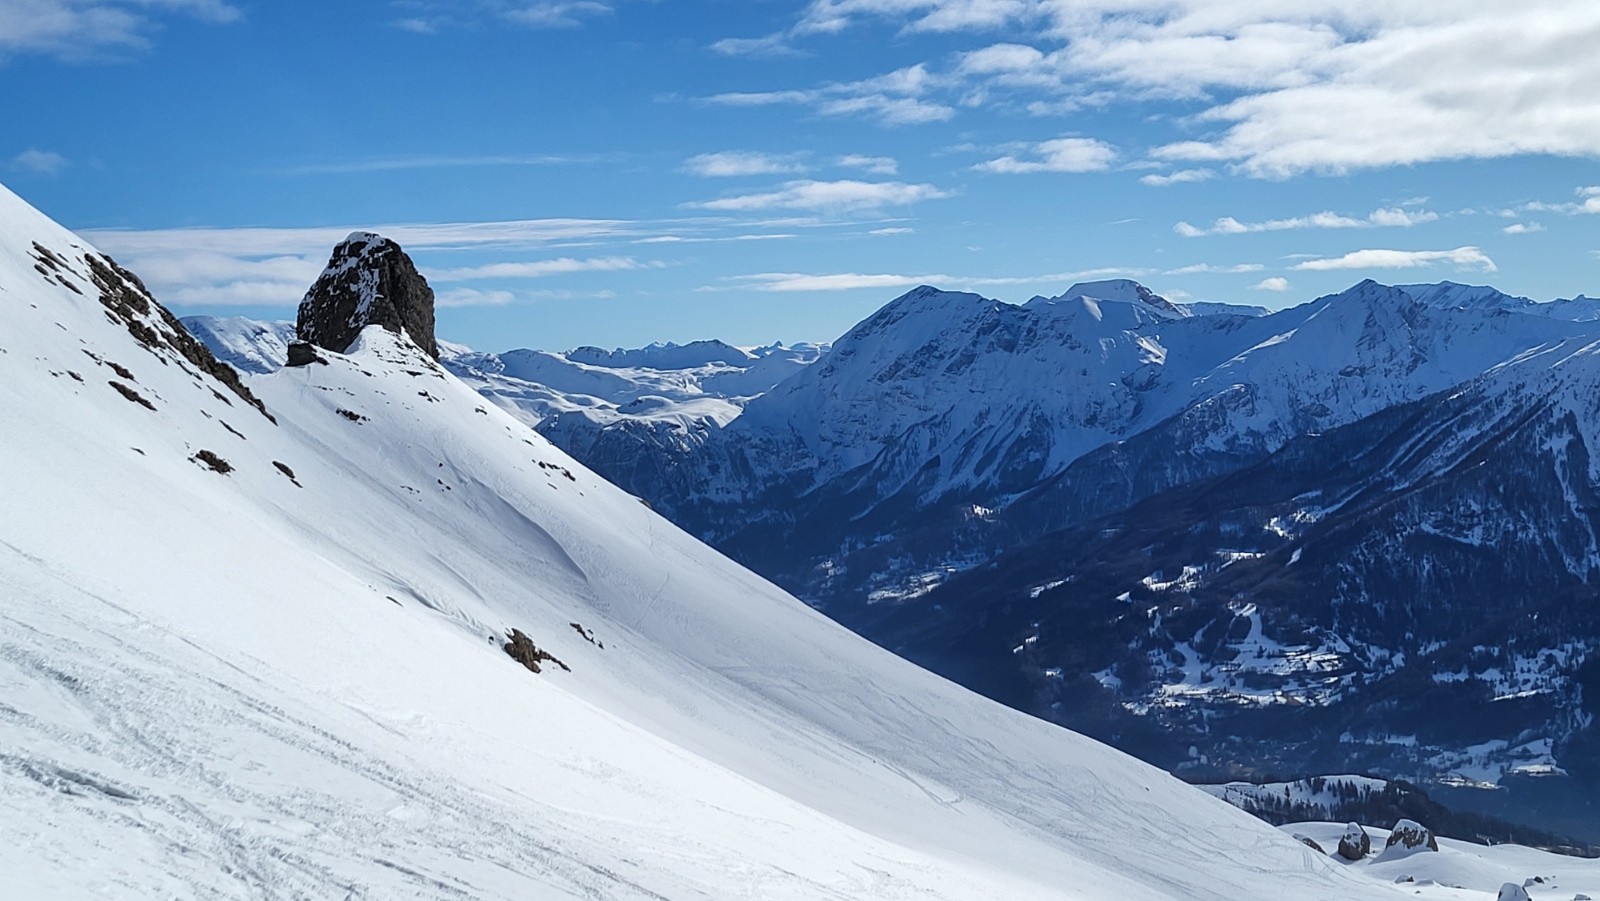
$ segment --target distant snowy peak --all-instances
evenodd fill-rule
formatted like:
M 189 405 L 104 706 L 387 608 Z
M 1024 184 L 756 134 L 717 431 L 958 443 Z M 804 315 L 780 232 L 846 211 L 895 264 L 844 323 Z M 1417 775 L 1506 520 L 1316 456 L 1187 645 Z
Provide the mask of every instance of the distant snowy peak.
M 1397 287 L 1411 296 L 1419 303 L 1432 309 L 1451 310 L 1500 311 L 1521 313 L 1570 322 L 1587 322 L 1600 320 L 1600 299 L 1583 295 L 1544 302 L 1534 300 L 1527 297 L 1510 295 L 1489 286 L 1464 285 L 1451 282 L 1442 282 L 1437 284 L 1403 285 Z
M 1196 301 L 1176 305 L 1192 316 L 1243 316 L 1255 318 L 1269 315 L 1272 311 L 1267 307 L 1208 301 Z
M 609 368 L 648 368 L 662 370 L 688 369 L 715 364 L 737 367 L 747 366 L 756 358 L 753 354 L 718 340 L 699 340 L 683 345 L 672 343 L 653 343 L 642 348 L 605 350 L 591 346 L 580 347 L 563 354 L 568 361 Z
M 1143 285 L 1131 279 L 1112 279 L 1074 284 L 1062 297 L 1067 298 L 1087 297 L 1097 300 L 1111 300 L 1144 305 L 1175 317 L 1186 317 L 1189 313 Z

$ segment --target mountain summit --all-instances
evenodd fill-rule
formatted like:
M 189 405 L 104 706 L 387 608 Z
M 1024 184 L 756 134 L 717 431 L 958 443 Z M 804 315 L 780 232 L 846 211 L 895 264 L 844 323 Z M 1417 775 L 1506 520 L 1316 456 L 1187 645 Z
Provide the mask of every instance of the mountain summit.
M 370 232 L 354 232 L 335 248 L 327 266 L 299 305 L 296 328 L 300 340 L 337 353 L 345 353 L 366 325 L 380 325 L 391 333 L 404 333 L 434 360 L 439 354 L 434 332 L 434 293 L 408 256 L 396 242 Z

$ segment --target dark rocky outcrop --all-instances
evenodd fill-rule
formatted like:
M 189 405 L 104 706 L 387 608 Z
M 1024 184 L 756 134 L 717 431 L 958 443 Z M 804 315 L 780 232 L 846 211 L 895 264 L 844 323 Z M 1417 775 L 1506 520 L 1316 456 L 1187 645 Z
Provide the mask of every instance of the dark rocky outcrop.
M 534 673 L 542 672 L 541 663 L 546 662 L 554 663 L 563 670 L 570 672 L 570 667 L 547 651 L 538 648 L 526 634 L 517 629 L 512 629 L 508 635 L 509 640 L 502 646 L 505 653 Z
M 366 325 L 377 324 L 396 334 L 404 333 L 433 359 L 439 358 L 434 331 L 434 293 L 406 253 L 395 242 L 372 233 L 356 232 L 335 248 L 327 267 L 306 294 L 299 307 L 296 326 L 300 340 L 337 353 L 344 353 Z
M 285 365 L 289 367 L 298 367 L 317 363 L 326 365 L 327 361 L 323 359 L 317 354 L 315 346 L 302 340 L 288 344 L 287 349 L 287 357 Z
M 1396 822 L 1386 843 L 1386 849 L 1399 845 L 1408 850 L 1424 848 L 1429 851 L 1439 851 L 1437 841 L 1431 830 L 1412 820 L 1402 819 Z
M 1370 835 L 1358 824 L 1353 822 L 1348 824 L 1337 846 L 1337 855 L 1349 861 L 1358 861 L 1366 857 L 1371 852 L 1371 844 Z
M 243 383 L 237 371 L 217 359 L 205 345 L 193 337 L 172 313 L 156 301 L 138 277 L 104 255 L 87 254 L 83 258 L 90 271 L 90 280 L 99 291 L 99 299 L 111 320 L 127 328 L 131 335 L 145 347 L 159 355 L 169 353 L 218 381 L 272 422 L 276 421 L 263 404 Z M 36 251 L 46 253 L 45 249 L 35 244 Z M 220 393 L 218 398 L 231 405 Z M 59 264 L 61 257 L 51 256 Z

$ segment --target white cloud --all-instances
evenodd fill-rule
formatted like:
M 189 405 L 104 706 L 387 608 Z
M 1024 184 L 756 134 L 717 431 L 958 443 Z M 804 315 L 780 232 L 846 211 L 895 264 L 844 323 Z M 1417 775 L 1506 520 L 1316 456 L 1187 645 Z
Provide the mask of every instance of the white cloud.
M 1165 187 L 1173 184 L 1192 183 L 1209 180 L 1216 175 L 1214 170 L 1207 168 L 1177 170 L 1169 174 L 1158 174 L 1154 173 L 1143 176 L 1139 179 L 1142 184 L 1153 187 Z
M 1519 222 L 1507 226 L 1502 229 L 1502 232 L 1509 235 L 1528 234 L 1536 233 L 1545 231 L 1545 227 L 1541 224 L 1537 223 L 1527 223 Z
M 1438 220 L 1438 214 L 1424 210 L 1414 211 L 1396 207 L 1378 209 L 1364 217 L 1353 217 L 1326 211 L 1304 216 L 1253 222 L 1242 222 L 1232 217 L 1221 217 L 1208 227 L 1197 227 L 1183 220 L 1175 224 L 1174 230 L 1184 237 L 1198 237 L 1225 234 L 1239 234 L 1307 229 L 1338 229 L 1384 227 L 1409 227 Z
M 835 163 L 839 167 L 859 169 L 869 174 L 878 175 L 894 175 L 898 173 L 898 161 L 892 157 L 870 156 L 855 154 L 850 154 L 838 157 Z
M 522 26 L 539 29 L 554 28 L 575 28 L 583 24 L 586 17 L 605 15 L 612 12 L 611 4 L 597 0 L 544 0 L 544 2 L 521 2 L 501 11 L 500 16 L 507 21 Z
M 847 273 L 812 275 L 797 273 L 758 273 L 733 279 L 745 287 L 764 292 L 815 292 L 853 290 L 867 288 L 888 288 L 905 287 L 949 281 L 948 277 L 940 275 L 904 275 Z
M 874 236 L 889 236 L 909 234 L 915 233 L 915 229 L 908 227 L 885 227 L 871 230 L 867 233 Z
M 1600 214 L 1600 186 L 1582 186 L 1573 190 L 1579 199 L 1574 202 L 1549 202 L 1535 201 L 1522 204 L 1517 210 L 1506 210 L 1501 213 L 1507 216 L 1515 216 L 1519 212 L 1553 212 L 1571 215 L 1582 214 Z
M 544 219 L 461 223 L 397 224 L 380 225 L 362 224 L 298 228 L 189 228 L 144 230 L 90 229 L 80 232 L 112 255 L 135 257 L 200 249 L 236 257 L 259 257 L 294 254 L 322 257 L 354 229 L 375 231 L 396 241 L 408 250 L 510 250 L 541 247 L 574 240 L 635 237 L 644 224 L 626 220 L 587 219 Z
M 745 212 L 772 209 L 793 209 L 832 213 L 869 211 L 888 206 L 901 206 L 921 201 L 948 197 L 948 193 L 928 184 L 910 184 L 898 182 L 873 183 L 854 180 L 823 181 L 806 180 L 789 182 L 776 191 L 727 197 L 691 205 L 704 209 L 731 212 Z
M 1277 292 L 1284 292 L 1291 289 L 1291 284 L 1286 278 L 1276 276 L 1263 279 L 1250 287 L 1254 290 L 1259 290 Z
M 795 155 L 775 155 L 757 152 L 739 151 L 722 151 L 696 155 L 685 161 L 683 169 L 688 173 L 704 177 L 735 177 L 756 175 L 798 173 L 805 171 L 806 167 L 799 162 Z
M 813 89 L 758 92 L 729 92 L 706 97 L 705 102 L 730 106 L 756 106 L 782 104 L 810 105 L 818 114 L 828 116 L 854 116 L 867 117 L 880 124 L 897 125 L 920 124 L 948 120 L 954 116 L 954 109 L 945 103 L 924 99 L 926 95 L 945 81 L 932 75 L 925 64 L 918 64 L 871 78 L 851 82 L 826 84 Z
M 436 24 L 428 20 L 420 18 L 407 18 L 393 21 L 391 25 L 396 28 L 416 34 L 431 35 L 439 32 Z
M 1116 157 L 1116 150 L 1100 139 L 1065 137 L 1033 144 L 1021 156 L 1009 154 L 977 164 L 973 168 L 979 171 L 1001 174 L 1023 174 L 1044 172 L 1065 173 L 1081 173 L 1107 170 Z
M 67 168 L 71 161 L 58 152 L 30 148 L 13 157 L 10 164 L 12 169 L 36 175 L 55 175 Z
M 1497 272 L 1497 265 L 1480 249 L 1470 245 L 1448 250 L 1426 251 L 1408 251 L 1385 249 L 1367 249 L 1351 252 L 1340 257 L 1308 259 L 1291 267 L 1297 270 L 1320 271 L 1358 269 L 1396 269 L 1425 267 L 1438 263 L 1449 263 L 1460 269 L 1474 269 L 1486 272 Z
M 159 27 L 158 19 L 163 14 L 184 16 L 214 23 L 226 23 L 237 19 L 240 14 L 236 8 L 222 0 L 6 0 L 0 3 L 0 58 L 11 55 L 38 53 L 69 60 L 91 59 L 114 49 L 144 50 L 151 46 L 148 35 Z
M 978 288 L 987 287 L 1069 285 L 1074 282 L 1115 276 L 1138 277 L 1150 274 L 1148 270 L 1109 267 L 1080 271 L 1027 276 L 986 277 L 956 276 L 945 274 L 885 274 L 837 273 L 816 274 L 772 272 L 728 277 L 724 286 L 701 288 L 712 291 L 737 290 L 753 290 L 778 293 L 838 291 L 877 288 L 885 289 L 917 286 L 925 284 L 950 288 Z
M 430 280 L 443 283 L 489 279 L 514 279 L 537 278 L 571 273 L 601 271 L 624 271 L 651 268 L 660 268 L 663 264 L 655 262 L 642 263 L 630 257 L 612 257 L 581 259 L 568 257 L 531 261 L 492 263 L 478 266 L 439 270 L 427 276 Z
M 788 36 L 784 31 L 755 38 L 724 38 L 711 44 L 710 49 L 724 55 L 762 58 L 798 56 L 802 54 L 788 42 Z
M 812 0 L 796 27 L 799 33 L 833 33 L 844 30 L 864 18 L 888 18 L 905 19 L 907 30 L 937 32 L 993 30 L 1037 13 L 1044 4 L 1037 0 Z
M 1219 265 L 1204 263 L 1199 263 L 1164 271 L 1164 275 L 1211 274 L 1241 274 L 1261 271 L 1265 268 L 1262 264 L 1254 263 L 1227 265 Z
M 1199 105 L 1199 114 L 1182 120 L 1187 133 L 1155 149 L 1159 160 L 1229 164 L 1250 175 L 1277 178 L 1308 172 L 1337 172 L 1436 161 L 1533 155 L 1600 157 L 1600 104 L 1592 103 L 1593 85 L 1600 80 L 1600 56 L 1591 51 L 1600 35 L 1600 5 L 1588 0 L 1460 0 L 1450 3 L 1387 3 L 1321 0 L 1286 3 L 1265 0 L 811 0 L 796 21 L 794 35 L 831 35 L 870 20 L 899 25 L 903 32 L 1004 32 L 1008 41 L 956 55 L 938 88 L 976 105 L 993 93 L 1034 92 L 1022 108 L 1049 113 L 1092 102 L 1174 99 Z M 923 102 L 945 102 L 930 92 Z
M 486 291 L 462 287 L 439 292 L 435 296 L 436 306 L 443 308 L 482 306 L 501 306 L 508 305 L 516 299 L 512 292 L 501 290 Z

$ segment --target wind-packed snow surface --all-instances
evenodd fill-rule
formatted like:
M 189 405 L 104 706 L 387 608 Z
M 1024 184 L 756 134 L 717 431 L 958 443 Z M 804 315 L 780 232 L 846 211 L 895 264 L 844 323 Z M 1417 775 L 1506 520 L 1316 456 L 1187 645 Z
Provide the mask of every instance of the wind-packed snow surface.
M 589 472 L 392 334 L 370 327 L 345 357 L 247 379 L 276 423 L 177 351 L 159 307 L 139 308 L 144 289 L 102 264 L 94 250 L 0 188 L 0 469 L 5 475 L 0 561 L 0 864 L 8 897 L 235 898 L 1352 898 L 1389 896 L 1393 888 L 1350 874 L 1254 819 L 1116 751 L 982 699 L 871 646 L 688 536 Z M 500 650 L 513 627 L 563 662 L 534 675 Z M 108 289 L 125 301 L 120 313 L 101 302 Z

